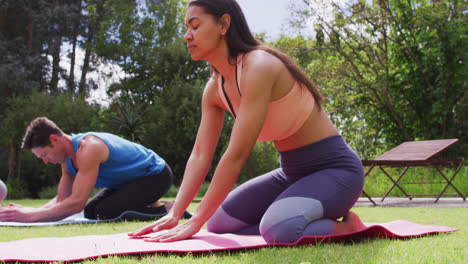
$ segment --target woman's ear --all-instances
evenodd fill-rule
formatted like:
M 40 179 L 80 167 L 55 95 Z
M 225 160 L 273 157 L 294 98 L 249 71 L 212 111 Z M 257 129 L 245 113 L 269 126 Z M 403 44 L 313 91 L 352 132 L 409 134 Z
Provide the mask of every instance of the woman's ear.
M 220 18 L 220 22 L 222 27 L 221 33 L 223 36 L 226 35 L 226 34 L 230 27 L 231 19 L 230 15 L 229 14 L 225 14 Z

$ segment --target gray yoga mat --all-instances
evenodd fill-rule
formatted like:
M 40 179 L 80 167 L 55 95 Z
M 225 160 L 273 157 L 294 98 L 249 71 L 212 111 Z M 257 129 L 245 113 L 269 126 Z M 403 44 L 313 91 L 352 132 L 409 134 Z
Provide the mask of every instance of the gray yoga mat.
M 64 219 L 58 221 L 48 222 L 36 222 L 30 223 L 14 222 L 10 222 L 0 221 L 0 226 L 24 227 L 43 226 L 49 226 L 60 225 L 73 224 L 96 223 L 104 222 L 123 221 L 127 220 L 128 221 L 138 220 L 140 221 L 155 220 L 162 217 L 168 213 L 156 214 L 146 214 L 134 211 L 126 211 L 116 218 L 103 220 L 89 219 L 85 218 L 83 212 L 78 213 L 70 216 Z M 191 214 L 187 210 L 184 214 L 183 218 L 190 218 Z

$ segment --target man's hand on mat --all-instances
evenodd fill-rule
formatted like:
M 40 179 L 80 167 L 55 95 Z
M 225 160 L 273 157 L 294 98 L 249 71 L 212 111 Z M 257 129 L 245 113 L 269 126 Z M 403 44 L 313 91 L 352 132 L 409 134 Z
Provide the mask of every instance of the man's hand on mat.
M 24 207 L 19 205 L 13 204 L 8 205 L 10 206 L 4 206 L 0 207 L 0 221 L 19 222 L 32 222 L 31 215 L 32 217 L 33 213 L 39 210 L 38 208 Z
M 14 206 L 21 207 L 23 206 L 18 204 L 12 203 L 11 202 L 7 204 L 0 204 L 0 208 L 12 207 Z

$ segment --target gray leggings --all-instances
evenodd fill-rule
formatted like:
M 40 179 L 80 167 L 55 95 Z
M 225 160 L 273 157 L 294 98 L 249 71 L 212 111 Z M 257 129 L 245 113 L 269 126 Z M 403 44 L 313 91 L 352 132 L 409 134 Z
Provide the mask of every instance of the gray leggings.
M 347 214 L 359 197 L 362 191 L 364 180 L 364 174 L 361 159 L 349 148 L 340 135 L 336 135 L 319 141 L 307 146 L 284 152 L 280 152 L 280 168 L 248 181 L 231 192 L 223 203 L 209 220 L 207 226 L 209 231 L 218 233 L 261 234 L 267 243 L 292 243 L 304 236 L 332 235 L 334 231 L 333 221 Z

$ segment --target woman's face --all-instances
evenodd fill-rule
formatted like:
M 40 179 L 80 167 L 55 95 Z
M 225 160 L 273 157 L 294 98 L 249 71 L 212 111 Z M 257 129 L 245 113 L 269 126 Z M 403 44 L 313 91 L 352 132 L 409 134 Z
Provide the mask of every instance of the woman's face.
M 187 43 L 188 50 L 191 54 L 193 60 L 209 60 L 211 56 L 215 56 L 216 50 L 222 45 L 225 32 L 226 31 L 222 25 L 216 21 L 212 15 L 205 13 L 203 8 L 195 5 L 188 6 L 188 9 L 185 18 L 186 28 L 186 32 L 184 35 L 184 39 Z

